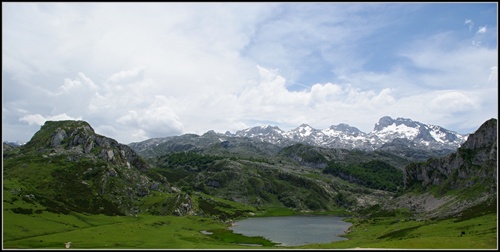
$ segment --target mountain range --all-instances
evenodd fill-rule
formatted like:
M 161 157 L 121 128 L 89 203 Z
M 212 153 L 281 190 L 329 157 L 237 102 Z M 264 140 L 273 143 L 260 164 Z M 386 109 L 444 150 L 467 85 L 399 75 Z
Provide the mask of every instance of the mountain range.
M 193 134 L 185 134 L 181 136 L 175 136 L 149 139 L 141 142 L 129 143 L 130 147 L 139 153 L 147 155 L 153 153 L 157 146 L 168 144 L 168 148 L 189 150 L 195 146 L 203 148 L 210 144 L 215 144 L 219 142 L 227 143 L 236 139 L 247 140 L 253 145 L 259 144 L 262 146 L 266 144 L 273 144 L 274 149 L 289 146 L 300 143 L 318 147 L 370 151 L 379 150 L 388 151 L 403 157 L 408 157 L 417 160 L 423 160 L 430 157 L 446 155 L 456 150 L 461 144 L 465 142 L 468 136 L 434 125 L 426 124 L 406 118 L 400 118 L 394 119 L 388 116 L 384 116 L 376 123 L 372 132 L 368 133 L 363 132 L 357 128 L 346 124 L 333 125 L 326 129 L 319 130 L 304 124 L 287 132 L 274 125 L 258 126 L 236 131 L 232 133 L 228 131 L 223 134 L 211 130 L 200 136 Z M 273 147 L 268 145 L 262 151 L 272 151 Z M 181 141 L 184 146 L 179 146 Z
M 369 133 L 365 133 L 355 127 L 345 124 L 333 125 L 326 129 L 320 130 L 314 128 L 306 124 L 303 124 L 296 128 L 286 132 L 275 126 L 259 126 L 237 131 L 234 135 L 227 131 L 225 135 L 230 136 L 249 137 L 279 145 L 288 145 L 291 143 L 303 143 L 311 145 L 332 148 L 360 149 L 371 150 L 381 148 L 384 144 L 389 143 L 396 139 L 406 139 L 416 146 L 431 149 L 454 149 L 460 146 L 468 137 L 446 129 L 439 126 L 431 125 L 422 123 L 405 118 L 400 118 L 394 119 L 388 116 L 384 116 L 376 123 L 373 131 Z

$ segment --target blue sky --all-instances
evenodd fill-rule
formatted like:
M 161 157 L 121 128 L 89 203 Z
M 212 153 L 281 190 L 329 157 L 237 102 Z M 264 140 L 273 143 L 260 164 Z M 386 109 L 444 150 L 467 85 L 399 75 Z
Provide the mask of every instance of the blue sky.
M 2 137 L 4 141 L 28 141 L 46 120 L 78 119 L 88 121 L 97 133 L 111 137 L 122 143 L 142 141 L 151 138 L 191 133 L 202 134 L 209 130 L 234 132 L 241 129 L 268 124 L 289 130 L 306 123 L 317 129 L 324 129 L 343 122 L 369 133 L 382 116 L 401 117 L 439 126 L 464 134 L 472 133 L 485 121 L 498 116 L 498 12 L 497 3 L 324 3 L 2 3 Z

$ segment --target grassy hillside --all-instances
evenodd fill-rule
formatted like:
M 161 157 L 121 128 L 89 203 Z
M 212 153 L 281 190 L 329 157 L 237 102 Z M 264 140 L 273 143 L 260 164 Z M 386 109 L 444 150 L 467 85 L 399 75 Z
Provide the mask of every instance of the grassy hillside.
M 204 249 L 284 248 L 260 237 L 247 237 L 233 233 L 228 228 L 235 220 L 252 216 L 281 216 L 303 214 L 328 214 L 347 217 L 353 225 L 344 236 L 350 240 L 324 244 L 312 244 L 293 248 L 378 248 L 457 249 L 496 248 L 497 236 L 496 163 L 496 140 L 484 147 L 484 137 L 477 134 L 467 148 L 460 148 L 456 154 L 416 163 L 388 152 L 380 151 L 369 152 L 315 147 L 299 144 L 282 148 L 241 138 L 225 140 L 214 134 L 207 134 L 203 136 L 187 135 L 165 142 L 155 149 L 151 143 L 136 144 L 148 153 L 147 159 L 139 156 L 129 148 L 103 136 L 96 135 L 87 123 L 79 121 L 47 122 L 25 147 L 5 148 L 3 155 L 3 248 L 63 248 L 65 242 L 71 242 L 71 248 Z
M 63 248 L 65 242 L 71 242 L 71 248 L 111 248 L 115 249 L 124 248 L 150 248 L 154 249 L 169 248 L 243 248 L 248 246 L 239 244 L 256 244 L 262 246 L 273 246 L 270 241 L 257 237 L 247 237 L 234 233 L 227 229 L 232 219 L 249 217 L 255 215 L 264 214 L 253 207 L 199 193 L 192 194 L 194 210 L 202 214 L 188 216 L 162 215 L 158 211 L 165 210 L 164 203 L 170 199 L 175 198 L 174 194 L 157 192 L 142 198 L 140 204 L 145 213 L 132 216 L 108 215 L 72 212 L 64 213 L 56 213 L 49 211 L 43 206 L 33 201 L 19 200 L 13 200 L 13 193 L 3 193 L 10 197 L 4 200 L 4 220 L 3 224 L 4 236 L 4 248 Z M 10 183 L 5 189 L 14 184 Z

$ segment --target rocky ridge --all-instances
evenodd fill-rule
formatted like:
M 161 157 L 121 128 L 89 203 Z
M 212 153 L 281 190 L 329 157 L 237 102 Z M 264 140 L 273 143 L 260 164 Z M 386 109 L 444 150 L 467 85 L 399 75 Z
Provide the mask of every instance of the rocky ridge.
M 498 128 L 496 119 L 490 119 L 481 125 L 477 131 L 470 135 L 457 151 L 447 156 L 440 158 L 431 158 L 424 162 L 413 163 L 406 166 L 404 172 L 405 186 L 410 192 L 399 198 L 393 206 L 400 207 L 407 207 L 419 213 L 424 213 L 428 216 L 435 217 L 442 216 L 444 212 L 448 215 L 453 215 L 473 206 L 484 204 L 496 204 L 497 190 L 497 170 L 498 166 L 497 155 L 497 134 Z M 411 193 L 416 190 L 425 193 Z M 454 194 L 449 191 L 459 192 Z M 446 208 L 445 212 L 442 208 Z

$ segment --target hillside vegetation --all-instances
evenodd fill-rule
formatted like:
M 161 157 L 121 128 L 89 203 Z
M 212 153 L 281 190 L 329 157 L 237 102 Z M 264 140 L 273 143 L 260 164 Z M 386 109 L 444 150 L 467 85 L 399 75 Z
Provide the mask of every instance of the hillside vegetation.
M 271 216 L 305 214 L 329 214 L 345 216 L 353 225 L 344 236 L 350 240 L 325 244 L 311 244 L 299 248 L 349 248 L 362 247 L 395 248 L 494 248 L 496 244 L 497 195 L 496 118 L 486 122 L 454 153 L 417 162 L 412 159 L 381 150 L 371 151 L 335 149 L 299 144 L 282 147 L 241 137 L 237 137 L 221 140 L 217 134 L 209 132 L 202 136 L 186 135 L 172 138 L 157 145 L 134 144 L 135 148 L 143 150 L 139 152 L 110 138 L 96 134 L 90 125 L 83 121 L 47 121 L 27 144 L 22 146 L 3 146 L 3 180 L 4 248 L 62 248 L 65 242 L 72 241 L 72 248 L 248 248 L 248 244 L 274 249 L 276 244 L 261 237 L 247 237 L 235 234 L 227 229 L 235 220 L 252 216 Z

